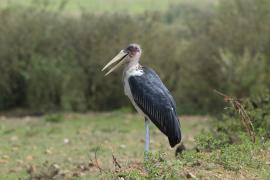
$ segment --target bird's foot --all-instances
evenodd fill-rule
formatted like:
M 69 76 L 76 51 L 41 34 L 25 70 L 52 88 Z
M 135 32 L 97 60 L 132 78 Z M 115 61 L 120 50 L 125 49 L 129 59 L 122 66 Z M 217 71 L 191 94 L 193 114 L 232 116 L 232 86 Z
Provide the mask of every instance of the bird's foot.
M 144 161 L 147 161 L 149 158 L 150 152 L 149 151 L 145 151 L 144 154 Z

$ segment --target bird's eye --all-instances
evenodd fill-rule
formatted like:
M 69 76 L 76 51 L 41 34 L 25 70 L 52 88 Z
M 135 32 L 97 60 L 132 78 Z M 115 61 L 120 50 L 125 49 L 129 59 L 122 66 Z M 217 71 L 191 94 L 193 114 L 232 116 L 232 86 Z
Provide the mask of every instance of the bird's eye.
M 127 50 L 132 53 L 140 52 L 140 51 L 139 47 L 135 46 L 130 46 L 125 50 Z

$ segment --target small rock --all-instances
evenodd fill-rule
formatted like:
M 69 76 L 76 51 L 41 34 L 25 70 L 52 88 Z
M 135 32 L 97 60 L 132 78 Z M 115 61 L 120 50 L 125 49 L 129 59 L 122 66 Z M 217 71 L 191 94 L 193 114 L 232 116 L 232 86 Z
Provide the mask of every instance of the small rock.
M 179 156 L 178 155 L 183 153 L 184 150 L 185 152 L 186 148 L 182 142 L 176 149 L 175 154 L 175 156 Z
M 45 153 L 48 154 L 52 154 L 52 150 L 50 149 L 46 149 Z
M 15 169 L 11 169 L 10 168 L 9 173 L 15 173 L 17 171 Z
M 64 140 L 64 144 L 68 144 L 70 142 L 69 139 L 65 138 Z
M 16 162 L 18 165 L 22 165 L 23 163 L 23 161 L 21 160 L 16 160 Z
M 6 120 L 6 117 L 5 116 L 1 116 L 0 119 L 1 120 Z
M 18 149 L 18 147 L 12 147 L 12 151 L 17 151 Z
M 64 170 L 60 170 L 59 175 L 61 176 L 65 176 L 70 173 L 70 171 L 65 169 Z
M 26 171 L 28 174 L 32 174 L 36 171 L 36 167 L 32 165 L 31 165 L 27 167 Z
M 11 139 L 11 141 L 17 141 L 18 139 L 18 137 L 16 136 L 12 136 Z
M 30 161 L 33 160 L 33 156 L 32 155 L 28 155 L 28 157 L 27 155 L 25 159 Z
M 187 180 L 188 179 L 192 179 L 190 178 L 194 179 L 197 179 L 195 175 L 190 172 L 189 171 L 186 175 Z
M 125 149 L 126 147 L 126 145 L 122 144 L 121 143 L 120 148 L 121 148 Z
M 11 158 L 7 155 L 3 155 L 2 158 L 6 160 L 10 159 Z
M 54 168 L 59 170 L 60 168 L 61 167 L 57 164 L 53 164 L 53 166 Z
M 8 163 L 8 160 L 2 159 L 0 159 L 0 164 L 4 164 Z
M 80 172 L 75 172 L 71 175 L 74 177 L 80 177 Z
M 27 116 L 23 118 L 25 122 L 26 121 L 27 122 L 31 120 L 32 119 L 28 116 Z

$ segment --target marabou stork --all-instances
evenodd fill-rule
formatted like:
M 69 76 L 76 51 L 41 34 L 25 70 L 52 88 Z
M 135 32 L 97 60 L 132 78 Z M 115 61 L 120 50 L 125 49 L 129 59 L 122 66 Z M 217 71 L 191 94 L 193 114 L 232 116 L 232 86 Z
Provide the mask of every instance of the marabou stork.
M 159 130 L 167 136 L 171 147 L 173 147 L 181 141 L 180 123 L 177 116 L 176 110 L 176 106 L 175 102 L 173 98 L 168 90 L 162 82 L 157 74 L 151 69 L 140 65 L 139 62 L 141 56 L 142 50 L 138 44 L 130 44 L 127 48 L 120 51 L 102 70 L 103 71 L 113 64 L 118 62 L 118 64 L 109 70 L 105 75 L 105 76 L 109 74 L 123 64 L 125 65 L 123 72 L 123 82 L 125 95 L 127 95 L 137 111 L 145 117 L 145 152 L 149 151 L 150 136 L 149 135 L 149 119 L 159 128 Z

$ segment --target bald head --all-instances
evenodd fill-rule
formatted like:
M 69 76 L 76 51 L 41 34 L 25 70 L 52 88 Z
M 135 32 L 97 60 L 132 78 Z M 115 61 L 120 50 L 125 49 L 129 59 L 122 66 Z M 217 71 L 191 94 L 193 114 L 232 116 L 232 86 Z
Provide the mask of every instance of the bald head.
M 130 57 L 134 57 L 138 55 L 140 56 L 142 51 L 140 45 L 135 43 L 131 43 L 133 44 L 129 44 L 127 48 L 125 50 L 129 55 Z

